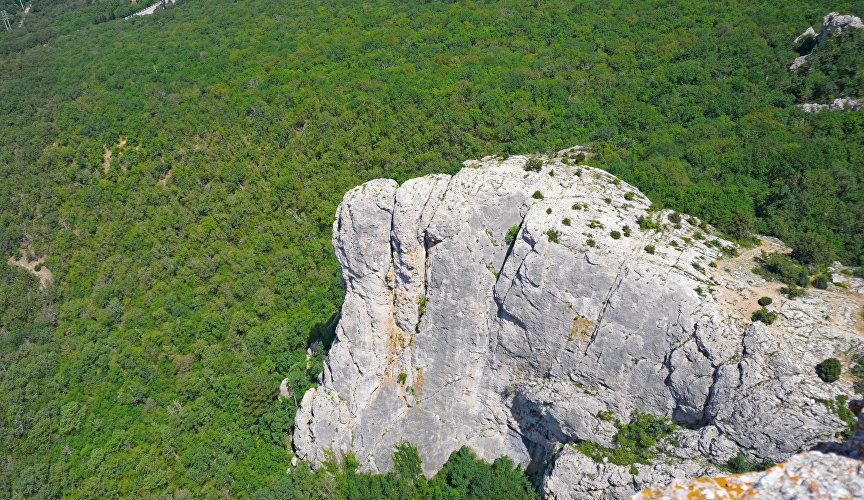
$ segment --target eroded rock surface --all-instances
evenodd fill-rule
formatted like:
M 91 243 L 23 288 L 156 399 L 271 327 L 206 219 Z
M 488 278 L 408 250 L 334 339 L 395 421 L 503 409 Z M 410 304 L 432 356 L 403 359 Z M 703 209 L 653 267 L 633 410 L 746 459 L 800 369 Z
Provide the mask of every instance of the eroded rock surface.
M 820 499 L 864 499 L 864 429 L 864 422 L 861 413 L 852 438 L 846 443 L 825 445 L 821 451 L 812 451 L 795 455 L 788 460 L 765 471 L 734 475 L 722 475 L 714 477 L 700 477 L 693 479 L 674 479 L 669 485 L 647 487 L 634 496 L 634 500 L 662 499 L 667 500 L 687 500 L 695 498 L 727 499 L 756 498 L 791 500 Z
M 814 364 L 825 357 L 863 347 L 853 321 L 805 313 L 794 317 L 792 305 L 779 304 L 781 317 L 771 326 L 751 324 L 728 294 L 746 294 L 751 284 L 733 277 L 719 248 L 730 245 L 687 217 L 677 226 L 668 220 L 669 211 L 649 211 L 650 201 L 636 189 L 605 172 L 564 159 L 570 149 L 546 160 L 540 172 L 525 171 L 526 156 L 468 162 L 456 176 L 436 175 L 406 181 L 374 180 L 347 192 L 334 221 L 333 243 L 346 291 L 340 322 L 319 386 L 306 392 L 296 419 L 294 442 L 298 457 L 319 463 L 330 453 L 355 453 L 365 471 L 389 471 L 394 444 L 407 439 L 418 447 L 426 474 L 435 473 L 454 450 L 466 444 L 488 461 L 503 454 L 544 475 L 546 492 L 554 498 L 620 498 L 652 483 L 717 472 L 716 466 L 743 450 L 751 460 L 780 461 L 813 444 L 831 439 L 845 424 L 817 400 L 852 392 L 848 380 L 826 385 L 814 374 Z M 593 462 L 569 444 L 587 440 L 611 446 L 616 429 L 603 414 L 628 422 L 635 409 L 670 418 L 681 426 L 667 460 L 631 468 Z M 848 300 L 825 291 L 821 306 L 801 305 L 805 311 L 816 311 L 830 300 Z M 652 219 L 658 228 L 641 230 L 638 218 Z

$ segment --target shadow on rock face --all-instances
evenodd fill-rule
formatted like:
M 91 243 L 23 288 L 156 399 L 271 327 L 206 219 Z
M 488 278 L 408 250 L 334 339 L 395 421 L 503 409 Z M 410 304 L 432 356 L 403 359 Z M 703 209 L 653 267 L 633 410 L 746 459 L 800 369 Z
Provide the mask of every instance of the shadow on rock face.
M 530 475 L 541 473 L 545 462 L 553 453 L 556 445 L 573 441 L 563 431 L 558 421 L 546 412 L 536 403 L 528 399 L 521 392 L 514 395 L 510 409 L 511 413 L 519 428 L 515 430 L 522 436 L 522 441 L 530 455 L 530 461 L 526 467 L 526 472 Z

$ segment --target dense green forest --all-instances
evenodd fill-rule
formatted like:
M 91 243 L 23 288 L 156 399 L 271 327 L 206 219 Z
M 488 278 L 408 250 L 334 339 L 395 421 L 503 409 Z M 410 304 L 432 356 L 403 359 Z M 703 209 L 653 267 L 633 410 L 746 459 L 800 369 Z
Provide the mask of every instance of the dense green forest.
M 343 297 L 330 241 L 333 213 L 345 190 L 374 177 L 408 178 L 457 168 L 464 159 L 592 144 L 592 163 L 638 186 L 656 203 L 698 216 L 737 236 L 751 230 L 780 237 L 791 245 L 824 248 L 823 258 L 864 265 L 864 111 L 804 113 L 795 104 L 863 94 L 864 33 L 852 32 L 817 45 L 806 68 L 789 73 L 795 36 L 833 10 L 864 15 L 864 2 L 683 1 L 679 0 L 490 2 L 185 0 L 152 16 L 121 19 L 146 2 L 67 0 L 34 3 L 22 28 L 12 0 L 0 0 L 16 27 L 0 34 L 0 113 L 4 119 L 0 157 L 0 462 L 0 498 L 133 496 L 216 497 L 357 497 L 382 490 L 406 497 L 479 498 L 505 483 L 510 491 L 524 489 L 524 476 L 504 459 L 486 465 L 464 449 L 430 482 L 410 474 L 367 476 L 351 470 L 313 473 L 302 463 L 287 476 L 295 401 L 275 398 L 280 380 L 287 377 L 298 396 L 315 381 L 325 352 L 317 347 L 307 365 L 307 347 L 327 345 Z M 43 257 L 55 280 L 43 289 L 28 272 L 4 262 L 23 254 Z

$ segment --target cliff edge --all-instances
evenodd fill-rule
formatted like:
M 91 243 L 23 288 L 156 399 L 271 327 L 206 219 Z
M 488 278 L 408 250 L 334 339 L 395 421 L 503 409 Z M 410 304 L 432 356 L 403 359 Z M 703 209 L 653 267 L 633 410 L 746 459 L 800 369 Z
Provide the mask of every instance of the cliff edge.
M 347 291 L 334 341 L 318 387 L 305 393 L 296 420 L 294 443 L 298 457 L 318 464 L 329 454 L 355 453 L 365 471 L 389 471 L 394 445 L 406 439 L 417 446 L 427 475 L 437 471 L 453 451 L 466 444 L 488 461 L 505 453 L 544 479 L 544 491 L 552 498 L 623 498 L 650 484 L 719 473 L 718 466 L 742 451 L 751 461 L 779 462 L 818 443 L 830 440 L 847 425 L 826 402 L 853 393 L 849 379 L 827 384 L 818 378 L 813 367 L 825 358 L 860 350 L 860 294 L 851 287 L 812 292 L 795 300 L 783 300 L 776 287 L 753 274 L 748 256 L 732 257 L 732 245 L 699 220 L 651 208 L 651 202 L 635 188 L 601 170 L 578 164 L 585 154 L 576 147 L 548 157 L 517 156 L 470 161 L 455 175 L 431 175 L 398 184 L 391 180 L 373 180 L 346 192 L 333 224 L 333 244 Z M 676 424 L 658 447 L 663 457 L 622 466 L 584 452 L 586 444 L 607 450 L 619 443 L 622 426 L 647 414 Z M 770 326 L 749 321 L 758 296 L 774 293 L 778 319 Z

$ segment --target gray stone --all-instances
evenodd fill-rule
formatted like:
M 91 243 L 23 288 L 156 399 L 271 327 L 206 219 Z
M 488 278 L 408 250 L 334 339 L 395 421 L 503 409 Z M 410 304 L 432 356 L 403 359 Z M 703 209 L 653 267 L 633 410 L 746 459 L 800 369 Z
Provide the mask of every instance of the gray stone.
M 690 236 L 697 229 L 684 222 L 677 230 L 668 221 L 668 211 L 649 212 L 650 201 L 631 186 L 598 169 L 564 163 L 566 151 L 547 159 L 540 172 L 525 172 L 526 156 L 473 161 L 452 177 L 435 174 L 398 185 L 392 180 L 374 180 L 347 192 L 334 221 L 333 243 L 346 291 L 340 322 L 318 387 L 303 395 L 293 439 L 297 455 L 317 466 L 329 456 L 355 452 L 363 470 L 382 472 L 391 469 L 394 444 L 406 439 L 417 445 L 426 475 L 434 474 L 455 450 L 466 444 L 489 462 L 505 453 L 533 473 L 552 461 L 545 475 L 547 492 L 567 499 L 564 484 L 588 498 L 611 498 L 632 493 L 638 485 L 708 472 L 741 450 L 754 459 L 782 460 L 811 444 L 829 439 L 845 425 L 814 398 L 828 399 L 852 390 L 848 381 L 824 384 L 812 370 L 818 355 L 862 347 L 853 327 L 827 319 L 819 312 L 845 300 L 832 295 L 818 304 L 783 305 L 775 326 L 749 325 L 732 318 L 708 263 L 725 259 L 716 248 Z M 606 415 L 627 423 L 636 409 L 671 419 L 686 428 L 678 432 L 672 462 L 639 467 L 636 479 L 629 468 L 595 463 L 569 445 L 586 440 L 613 447 L 616 428 Z M 637 217 L 661 220 L 665 230 L 640 231 Z M 504 238 L 514 225 L 518 230 L 511 245 Z M 611 231 L 623 232 L 628 225 L 632 236 L 612 237 Z M 656 246 L 654 255 L 643 251 L 648 244 Z M 755 281 L 750 274 L 739 282 Z

